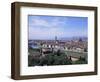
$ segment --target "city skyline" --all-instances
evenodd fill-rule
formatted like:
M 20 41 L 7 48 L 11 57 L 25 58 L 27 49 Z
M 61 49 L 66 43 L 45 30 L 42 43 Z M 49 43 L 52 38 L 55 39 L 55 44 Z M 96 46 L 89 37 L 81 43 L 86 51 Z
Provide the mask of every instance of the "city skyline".
M 62 16 L 46 16 L 38 15 L 40 16 L 36 15 L 29 15 L 28 18 L 28 24 L 29 34 L 28 38 L 31 39 L 41 39 L 39 40 L 44 39 L 42 40 L 46 39 L 46 40 L 50 39 L 54 39 L 56 35 L 58 38 L 65 38 L 80 37 L 87 37 L 88 35 L 87 36 L 88 32 L 87 34 L 88 30 L 88 26 L 87 21 L 88 23 L 88 18 L 86 17 L 78 17 Z

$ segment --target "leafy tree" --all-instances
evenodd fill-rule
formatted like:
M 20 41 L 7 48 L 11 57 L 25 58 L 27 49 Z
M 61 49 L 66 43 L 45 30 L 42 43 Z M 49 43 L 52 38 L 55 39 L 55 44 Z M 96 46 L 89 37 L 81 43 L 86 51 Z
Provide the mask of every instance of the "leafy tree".
M 59 49 L 57 52 L 57 56 L 60 56 L 61 55 L 61 51 Z
M 87 48 L 84 48 L 84 52 L 87 52 Z
M 43 56 L 45 57 L 41 57 L 35 58 L 34 56 L 34 58 L 29 56 L 29 60 L 28 58 L 29 62 L 29 66 L 36 66 L 40 65 L 38 66 L 51 65 L 67 65 L 72 64 L 72 61 L 69 59 L 68 58 L 66 54 L 62 52 L 61 51 L 61 50 L 56 51 L 58 52 L 52 53 L 48 53 L 50 54 Z
M 40 61 L 39 58 L 35 58 L 31 56 L 29 56 L 28 59 L 28 64 L 29 66 L 33 66 L 38 65 Z

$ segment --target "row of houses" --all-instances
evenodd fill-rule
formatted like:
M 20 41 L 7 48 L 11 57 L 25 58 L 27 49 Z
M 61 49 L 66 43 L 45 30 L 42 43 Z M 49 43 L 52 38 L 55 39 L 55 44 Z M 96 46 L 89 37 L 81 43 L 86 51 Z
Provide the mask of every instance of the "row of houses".
M 35 48 L 36 46 L 41 47 L 43 47 L 41 48 L 45 51 L 49 49 L 49 50 L 54 49 L 66 50 L 70 51 L 81 52 L 87 52 L 88 51 L 87 48 L 87 41 L 83 41 L 79 39 L 80 40 L 75 41 L 71 40 L 72 41 L 63 41 L 55 39 L 56 40 L 35 40 L 32 42 L 32 46 L 33 44 Z

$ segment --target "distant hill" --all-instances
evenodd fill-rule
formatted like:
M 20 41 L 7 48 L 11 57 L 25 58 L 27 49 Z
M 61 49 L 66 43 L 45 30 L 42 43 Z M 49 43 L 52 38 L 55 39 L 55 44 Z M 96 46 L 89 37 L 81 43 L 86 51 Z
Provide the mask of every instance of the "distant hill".
M 86 37 L 62 37 L 64 38 L 59 38 L 59 40 L 79 40 L 80 38 L 84 41 L 87 41 L 89 39 Z
M 77 40 L 82 39 L 82 41 L 87 41 L 89 39 L 87 37 L 83 37 L 78 36 L 74 37 L 58 37 L 57 40 Z M 55 38 L 52 38 L 48 39 L 29 39 L 29 41 L 36 40 L 55 40 Z

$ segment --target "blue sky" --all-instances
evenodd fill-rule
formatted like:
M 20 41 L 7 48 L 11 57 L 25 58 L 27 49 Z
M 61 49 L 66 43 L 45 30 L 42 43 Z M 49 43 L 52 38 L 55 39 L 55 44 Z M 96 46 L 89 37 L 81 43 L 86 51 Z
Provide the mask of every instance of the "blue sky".
M 87 25 L 88 21 L 88 18 L 86 17 L 78 17 L 62 16 L 50 16 L 34 15 L 29 15 L 28 17 L 28 21 L 29 35 L 29 39 L 54 39 L 56 35 L 58 38 L 63 38 L 78 37 L 87 37 L 88 27 L 88 23 Z

